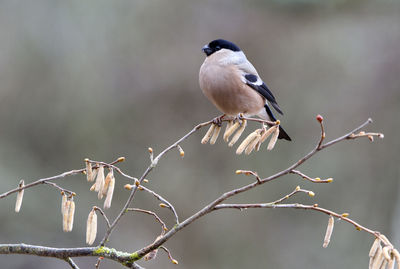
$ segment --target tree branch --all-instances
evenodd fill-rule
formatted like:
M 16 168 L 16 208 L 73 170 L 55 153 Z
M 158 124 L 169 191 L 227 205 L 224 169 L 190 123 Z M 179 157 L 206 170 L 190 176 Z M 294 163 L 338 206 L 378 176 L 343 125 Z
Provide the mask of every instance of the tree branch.
M 65 259 L 67 263 L 71 266 L 71 268 L 75 269 L 79 269 L 79 268 L 71 258 L 67 258 Z
M 303 157 L 298 161 L 287 168 L 273 175 L 263 179 L 258 180 L 252 183 L 236 189 L 230 191 L 223 194 L 218 198 L 182 222 L 177 225 L 163 236 L 158 239 L 152 244 L 140 249 L 136 252 L 140 258 L 142 257 L 151 251 L 159 247 L 163 244 L 169 239 L 176 233 L 199 218 L 215 210 L 216 206 L 225 200 L 240 193 L 250 190 L 257 186 L 273 180 L 292 172 L 296 168 L 320 151 L 341 141 L 348 139 L 353 139 L 358 137 L 351 137 L 353 134 L 367 125 L 373 121 L 369 118 L 368 120 L 353 130 L 342 136 L 324 144 L 321 142 L 324 138 L 321 136 L 325 137 L 325 133 L 323 129 L 322 129 L 320 138 L 315 148 Z M 322 120 L 320 123 L 322 127 Z M 252 172 L 256 175 L 258 174 Z M 322 211 L 323 209 L 319 210 Z
M 68 261 L 71 257 L 84 257 L 91 256 L 102 257 L 118 262 L 123 265 L 127 267 L 132 267 L 135 261 L 140 258 L 134 253 L 128 253 L 105 247 L 93 247 L 71 248 L 57 248 L 47 247 L 35 245 L 29 245 L 22 243 L 20 244 L 0 244 L 0 254 L 20 254 L 31 255 L 56 258 L 67 261 L 71 265 L 71 262 Z
M 160 195 L 140 184 L 156 166 L 161 158 L 172 149 L 179 148 L 179 144 L 201 128 L 216 122 L 212 120 L 197 125 L 190 131 L 160 153 L 154 159 L 153 150 L 149 148 L 151 162 L 139 179 L 126 174 L 114 164 L 124 160 L 123 156 L 110 163 L 94 161 L 86 159 L 85 161 L 97 164 L 92 169 L 97 169 L 100 165 L 114 169 L 123 176 L 134 181 L 129 197 L 119 213 L 111 224 L 101 208 L 95 207 L 104 217 L 108 227 L 98 247 L 74 248 L 55 248 L 23 244 L 0 244 L 0 254 L 24 254 L 58 258 L 67 261 L 72 268 L 78 268 L 70 257 L 91 256 L 102 257 L 116 261 L 127 267 L 140 268 L 135 262 L 151 252 L 161 247 L 169 254 L 171 261 L 176 262 L 170 255 L 169 251 L 162 245 L 179 231 L 203 216 L 217 210 L 231 208 L 241 209 L 246 208 L 287 208 L 304 209 L 318 211 L 344 220 L 359 229 L 372 234 L 393 248 L 390 242 L 378 232 L 369 229 L 348 218 L 346 214 L 341 215 L 327 209 L 321 208 L 317 205 L 289 204 L 282 204 L 282 202 L 299 192 L 305 192 L 311 196 L 315 195 L 312 191 L 304 190 L 299 187 L 287 195 L 273 202 L 258 204 L 221 204 L 227 199 L 290 173 L 299 175 L 307 180 L 318 183 L 329 183 L 332 179 L 321 180 L 311 178 L 295 169 L 320 151 L 341 141 L 363 137 L 367 137 L 372 141 L 374 136 L 383 137 L 380 133 L 355 133 L 373 121 L 369 119 L 358 127 L 346 134 L 324 144 L 325 134 L 322 116 L 316 116 L 321 128 L 321 135 L 314 149 L 287 168 L 275 174 L 262 179 L 256 172 L 245 170 L 236 170 L 237 174 L 253 175 L 257 180 L 240 188 L 226 192 L 182 222 L 179 222 L 175 207 Z M 151 244 L 132 253 L 121 252 L 104 246 L 123 215 L 132 210 L 152 215 L 163 225 L 163 231 L 167 230 L 165 224 L 154 212 L 141 209 L 132 209 L 128 207 L 133 200 L 137 189 L 142 189 L 152 194 L 174 213 L 176 224 L 172 229 L 165 233 L 164 232 Z M 41 184 L 49 184 L 63 191 L 73 193 L 62 188 L 50 181 L 72 175 L 83 173 L 87 169 L 78 169 L 69 171 L 53 177 L 43 178 L 22 187 L 17 188 L 0 195 L 0 199 L 5 197 L 15 192 Z M 246 120 L 271 124 L 275 125 L 280 123 L 269 122 L 246 118 Z

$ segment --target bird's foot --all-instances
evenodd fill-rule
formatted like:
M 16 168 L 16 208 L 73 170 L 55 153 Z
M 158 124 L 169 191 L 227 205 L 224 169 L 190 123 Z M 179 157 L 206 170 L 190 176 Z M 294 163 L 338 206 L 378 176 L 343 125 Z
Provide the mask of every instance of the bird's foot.
M 222 125 L 222 122 L 223 118 L 227 115 L 225 114 L 222 115 L 217 117 L 213 119 L 213 124 L 220 126 Z
M 242 126 L 244 119 L 244 117 L 243 113 L 239 113 L 234 119 L 235 123 L 236 121 L 239 122 L 240 126 Z

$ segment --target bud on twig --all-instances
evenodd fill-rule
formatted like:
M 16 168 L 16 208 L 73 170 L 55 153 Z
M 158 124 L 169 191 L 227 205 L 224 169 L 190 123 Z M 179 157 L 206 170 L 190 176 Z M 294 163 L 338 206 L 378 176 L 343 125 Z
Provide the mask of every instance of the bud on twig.
M 124 187 L 125 189 L 130 190 L 132 189 L 133 185 L 127 184 L 125 184 Z
M 121 162 L 125 161 L 125 157 L 119 157 L 117 160 L 117 162 Z
M 24 189 L 20 190 L 19 190 L 17 194 L 16 202 L 15 207 L 15 212 L 19 212 L 21 207 L 24 193 Z M 24 180 L 20 180 L 19 184 L 19 188 L 23 187 L 24 185 Z
M 185 153 L 180 145 L 177 145 L 177 148 L 181 157 L 183 158 L 185 154 Z

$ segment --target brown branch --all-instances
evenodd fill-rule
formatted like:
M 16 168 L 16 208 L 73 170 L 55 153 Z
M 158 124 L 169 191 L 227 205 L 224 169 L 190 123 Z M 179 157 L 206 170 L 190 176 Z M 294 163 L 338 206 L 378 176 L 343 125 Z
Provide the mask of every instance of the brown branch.
M 68 257 L 68 258 L 65 259 L 65 260 L 71 267 L 71 268 L 75 269 L 79 269 L 79 268 L 76 264 L 72 259 Z
M 290 171 L 290 173 L 299 175 L 300 176 L 305 179 L 310 181 L 314 183 L 329 183 L 333 181 L 333 180 L 334 179 L 330 178 L 323 180 L 319 179 L 321 178 L 316 178 L 314 179 L 308 176 L 297 170 L 294 170 L 294 169 Z
M 54 176 L 40 179 L 33 182 L 25 185 L 21 187 L 19 187 L 4 193 L 0 195 L 0 199 L 6 197 L 11 194 L 19 191 L 25 189 L 41 184 L 48 184 L 49 181 L 51 181 L 69 176 L 70 176 L 82 173 L 86 170 L 84 169 L 80 169 L 76 170 L 73 170 Z
M 318 119 L 316 120 L 320 123 L 321 131 L 320 140 L 317 146 L 317 148 L 320 148 L 326 136 L 323 123 L 323 117 L 321 115 L 317 115 L 316 119 Z
M 102 215 L 106 222 L 108 228 L 110 227 L 110 223 L 109 220 L 106 215 L 104 211 L 100 208 L 96 206 L 94 206 L 93 209 L 99 211 L 101 215 Z
M 148 214 L 154 216 L 157 221 L 161 224 L 162 228 L 162 235 L 165 234 L 165 233 L 168 229 L 166 225 L 157 214 L 151 211 L 147 210 L 145 210 L 137 208 L 128 208 L 127 211 L 134 211 L 143 213 Z
M 175 217 L 175 221 L 178 225 L 179 221 L 178 215 L 175 209 L 172 204 L 160 195 L 153 191 L 147 188 L 142 185 L 140 187 L 144 190 L 148 192 L 158 199 L 160 201 L 164 203 L 165 203 L 166 207 L 172 211 Z
M 59 189 L 61 191 L 63 191 L 72 195 L 74 192 L 70 191 L 58 186 L 57 184 L 50 182 L 51 181 L 62 178 L 82 173 L 84 173 L 86 169 L 77 169 L 75 170 L 71 170 L 55 176 L 39 179 L 31 183 L 24 185 L 24 186 L 13 189 L 0 195 L 0 199 L 4 198 L 11 194 L 19 191 L 25 189 L 33 187 L 40 184 L 47 184 Z M 100 163 L 105 166 L 110 167 L 116 168 L 118 170 L 116 171 L 121 170 L 113 165 L 124 160 L 124 157 L 120 157 L 114 161 L 110 163 L 100 162 L 91 161 L 91 162 L 96 163 Z M 98 167 L 96 166 L 92 169 L 97 169 Z
M 362 230 L 376 237 L 381 239 L 384 243 L 386 245 L 393 247 L 393 245 L 382 235 L 378 231 L 374 231 L 368 228 L 349 218 L 347 214 L 340 214 L 325 208 L 318 207 L 318 205 L 306 205 L 297 203 L 293 204 L 285 204 L 263 203 L 258 204 L 221 204 L 214 206 L 214 210 L 226 209 L 230 208 L 237 209 L 262 208 L 283 208 L 300 209 L 317 211 L 337 218 L 347 222 L 351 224 L 358 230 Z
M 99 269 L 101 261 L 104 259 L 103 257 L 99 257 L 95 265 L 95 269 Z
M 201 128 L 210 124 L 214 122 L 211 120 L 206 122 L 199 124 L 186 134 L 171 145 L 169 146 L 156 156 L 139 179 L 138 180 L 140 184 L 147 176 L 156 166 L 158 162 L 166 153 L 175 148 L 183 141 L 193 134 L 195 132 Z M 124 206 L 118 215 L 114 220 L 110 228 L 106 232 L 103 238 L 100 243 L 100 245 L 104 245 L 119 221 L 126 212 L 126 210 L 129 206 L 133 199 L 138 188 L 135 184 L 133 187 L 127 200 Z
M 60 192 L 69 193 L 71 197 L 72 196 L 75 196 L 76 194 L 75 192 L 65 189 L 57 185 L 56 183 L 46 181 L 44 182 L 43 183 L 54 187 L 60 190 Z
M 177 213 L 170 203 L 159 195 L 141 185 L 143 181 L 147 176 L 156 166 L 159 160 L 169 151 L 179 146 L 179 144 L 199 129 L 214 122 L 213 120 L 199 124 L 186 134 L 164 150 L 155 157 L 153 157 L 150 164 L 140 178 L 137 179 L 124 173 L 114 164 L 125 158 L 120 158 L 111 163 L 90 161 L 114 169 L 123 176 L 138 182 L 134 184 L 129 196 L 125 204 L 117 216 L 111 224 L 110 224 L 104 213 L 108 228 L 98 247 L 92 248 L 82 248 L 62 249 L 50 248 L 38 246 L 31 246 L 23 244 L 12 244 L 0 245 L 0 254 L 14 253 L 53 257 L 66 260 L 71 257 L 88 256 L 97 256 L 115 260 L 126 266 L 137 268 L 142 268 L 134 263 L 148 253 L 158 248 L 176 233 L 199 218 L 216 210 L 224 208 L 253 208 L 257 207 L 262 208 L 298 208 L 316 210 L 342 219 L 354 225 L 359 229 L 369 232 L 380 238 L 380 234 L 360 225 L 347 217 L 319 207 L 315 205 L 311 206 L 298 204 L 279 204 L 298 192 L 307 192 L 310 196 L 312 192 L 297 188 L 291 193 L 271 203 L 263 204 L 220 204 L 225 200 L 238 194 L 249 190 L 255 187 L 283 176 L 290 173 L 297 174 L 309 180 L 312 179 L 295 169 L 314 155 L 319 151 L 347 139 L 354 139 L 360 137 L 367 136 L 367 134 L 354 134 L 373 120 L 368 119 L 366 122 L 350 132 L 340 137 L 323 144 L 325 133 L 322 121 L 319 120 L 321 125 L 321 136 L 315 148 L 295 163 L 284 170 L 266 178 L 261 179 L 256 172 L 248 171 L 244 171 L 246 174 L 255 176 L 257 181 L 225 193 L 209 204 L 179 224 Z M 104 247 L 105 242 L 107 242 L 109 237 L 124 214 L 129 211 L 129 206 L 133 199 L 138 188 L 141 188 L 151 193 L 161 201 L 168 205 L 170 209 L 174 212 L 177 224 L 171 230 L 159 237 L 151 244 L 133 253 L 116 252 L 115 250 Z M 84 169 L 70 171 L 53 177 L 41 179 L 20 188 L 15 189 L 1 195 L 0 198 L 5 197 L 14 192 L 40 184 L 56 179 L 84 172 Z M 373 133 L 368 133 L 368 138 L 375 135 L 383 138 L 383 134 Z M 258 119 L 248 119 L 246 120 L 260 122 Z M 138 209 L 137 211 L 143 212 L 146 210 Z M 384 241 L 390 244 L 388 240 Z M 273 122 L 270 124 L 278 124 Z
M 127 267 L 134 268 L 142 268 L 140 267 L 133 267 L 135 261 L 139 259 L 134 253 L 129 253 L 118 251 L 114 249 L 103 247 L 94 247 L 72 248 L 56 248 L 33 245 L 29 245 L 22 243 L 20 244 L 0 244 L 0 254 L 19 254 L 32 255 L 46 257 L 51 257 L 56 258 L 67 261 L 71 266 L 71 257 L 89 257 L 87 256 L 101 257 L 118 262 L 123 265 Z
M 288 199 L 294 195 L 300 192 L 303 192 L 309 194 L 307 195 L 312 195 L 313 193 L 313 192 L 306 190 L 300 188 L 300 186 L 297 186 L 292 192 L 270 203 L 271 205 L 278 204 Z
M 140 257 L 142 257 L 151 251 L 159 247 L 164 243 L 176 233 L 199 218 L 213 211 L 218 204 L 231 197 L 249 190 L 257 186 L 273 180 L 283 176 L 292 172 L 296 168 L 320 151 L 341 141 L 348 139 L 351 135 L 364 127 L 373 121 L 369 118 L 368 120 L 353 130 L 346 134 L 340 137 L 330 141 L 324 144 L 320 145 L 319 141 L 323 140 L 324 132 L 321 132 L 321 136 L 315 148 L 303 157 L 298 161 L 287 168 L 275 174 L 268 177 L 255 182 L 236 189 L 230 191 L 223 194 L 218 198 L 182 222 L 177 225 L 167 233 L 163 236 L 158 239 L 152 244 L 138 250 L 137 253 Z
M 162 246 L 160 248 L 162 249 L 167 253 L 168 257 L 173 264 L 178 264 L 177 260 L 176 260 L 172 257 L 171 253 L 166 247 Z

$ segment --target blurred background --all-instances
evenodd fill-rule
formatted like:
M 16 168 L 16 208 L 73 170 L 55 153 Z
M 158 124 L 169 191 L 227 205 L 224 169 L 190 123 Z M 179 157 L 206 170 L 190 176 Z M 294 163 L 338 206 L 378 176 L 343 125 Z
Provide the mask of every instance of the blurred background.
M 206 130 L 199 131 L 182 144 L 186 154 L 183 160 L 175 150 L 168 154 L 151 174 L 147 186 L 165 197 L 174 204 L 182 220 L 194 213 L 226 191 L 248 184 L 254 179 L 234 174 L 235 169 L 251 169 L 266 177 L 287 167 L 314 148 L 320 132 L 315 116 L 320 113 L 325 119 L 328 140 L 342 135 L 371 117 L 375 121 L 364 130 L 384 132 L 386 138 L 372 143 L 365 139 L 341 143 L 320 153 L 299 169 L 311 177 L 334 178 L 333 184 L 313 184 L 293 175 L 286 176 L 231 199 L 230 202 L 269 202 L 288 194 L 298 185 L 315 192 L 316 196 L 299 195 L 288 201 L 319 205 L 340 212 L 349 212 L 353 219 L 370 228 L 382 231 L 400 248 L 399 150 L 400 82 L 400 1 L 337 0 L 215 1 L 162 0 L 114 1 L 16 1 L 0 1 L 0 193 L 15 188 L 22 177 L 27 182 L 84 167 L 84 157 L 108 162 L 125 155 L 126 160 L 120 167 L 128 174 L 139 178 L 149 163 L 147 148 L 152 146 L 156 154 L 190 130 L 196 124 L 210 119 L 220 114 L 203 95 L 198 85 L 198 71 L 205 57 L 201 47 L 215 38 L 229 39 L 240 46 L 272 90 L 285 114 L 279 119 L 294 141 L 280 141 L 272 152 L 263 149 L 249 156 L 239 156 L 220 139 L 215 145 L 201 145 L 200 141 Z M 322 245 L 328 217 L 314 211 L 283 210 L 228 210 L 208 215 L 184 229 L 166 243 L 179 265 L 172 265 L 165 253 L 160 252 L 157 259 L 138 263 L 147 268 L 367 268 L 369 249 L 374 237 L 364 232 L 358 232 L 349 224 L 337 221 L 330 246 L 323 250 Z M 103 203 L 90 191 L 84 175 L 57 180 L 57 184 L 77 192 L 74 230 L 68 234 L 62 232 L 59 191 L 49 186 L 40 186 L 26 190 L 20 214 L 14 212 L 15 194 L 0 201 L 0 243 L 23 243 L 62 247 L 85 247 L 86 219 L 91 207 Z M 126 215 L 112 235 L 108 246 L 131 252 L 151 243 L 160 232 L 160 227 L 151 216 L 136 214 Z M 64 261 L 20 255 L 1 255 L 1 268 L 70 268 Z M 158 202 L 150 194 L 139 192 L 133 206 L 156 211 L 172 227 L 173 219 L 169 211 L 158 207 Z M 129 195 L 122 187 L 129 181 L 117 175 L 113 205 L 106 212 L 112 220 Z M 74 259 L 81 268 L 94 268 L 95 258 Z M 118 264 L 104 260 L 100 268 L 124 268 Z M 104 230 L 104 222 L 100 219 L 98 240 Z M 251 123 L 246 134 L 259 127 Z

